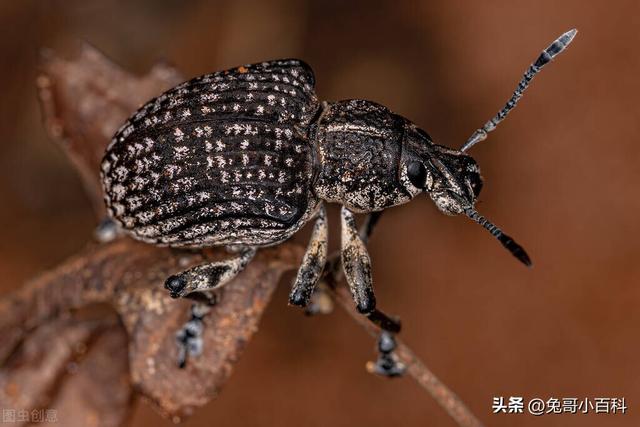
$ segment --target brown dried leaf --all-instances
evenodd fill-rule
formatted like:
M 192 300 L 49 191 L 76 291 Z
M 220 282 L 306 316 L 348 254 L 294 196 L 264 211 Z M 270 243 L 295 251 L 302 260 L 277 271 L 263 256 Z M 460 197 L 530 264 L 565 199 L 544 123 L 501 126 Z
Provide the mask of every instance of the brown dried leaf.
M 127 117 L 143 103 L 183 80 L 174 69 L 164 64 L 160 64 L 151 69 L 147 75 L 138 77 L 127 72 L 112 62 L 100 52 L 88 44 L 83 44 L 77 57 L 72 60 L 65 60 L 48 51 L 44 52 L 40 75 L 37 80 L 38 91 L 44 118 L 44 123 L 49 135 L 61 145 L 80 174 L 96 213 L 102 217 L 104 213 L 104 207 L 101 188 L 99 184 L 99 165 L 107 145 L 118 128 L 123 124 Z
M 28 336 L 19 348 L 3 366 L 0 372 L 0 407 L 21 411 L 28 411 L 28 421 L 43 422 L 46 409 L 53 410 L 56 421 L 66 426 L 77 425 L 103 427 L 117 427 L 129 416 L 132 389 L 129 381 L 126 346 L 127 335 L 111 311 L 111 316 L 102 314 L 95 318 L 87 319 L 65 316 L 41 326 Z M 28 424 L 24 419 L 18 425 Z
M 64 325 L 55 321 L 42 333 L 40 328 L 32 330 L 60 314 L 101 302 L 109 302 L 116 308 L 129 334 L 129 355 L 132 382 L 164 415 L 175 417 L 183 417 L 190 414 L 194 408 L 205 404 L 215 396 L 231 373 L 233 363 L 238 360 L 245 345 L 257 328 L 258 322 L 283 272 L 297 266 L 303 250 L 295 244 L 285 244 L 261 251 L 243 272 L 220 292 L 220 300 L 205 319 L 204 352 L 199 358 L 190 359 L 186 369 L 178 369 L 175 334 L 189 318 L 189 302 L 170 299 L 163 287 L 164 279 L 171 273 L 206 260 L 229 256 L 221 250 L 213 250 L 203 254 L 176 251 L 144 244 L 124 238 L 108 244 L 90 247 L 82 254 L 28 284 L 11 297 L 0 302 L 0 333 L 15 333 L 13 343 L 4 343 L 1 348 L 8 356 L 20 339 L 26 336 L 29 343 L 55 336 Z M 64 366 L 63 356 L 42 362 L 37 368 L 50 372 L 49 376 L 55 379 Z M 69 331 L 69 342 L 82 342 L 87 339 L 81 332 L 89 326 L 81 325 Z M 108 366 L 122 363 L 110 352 L 89 366 L 99 370 L 99 361 Z M 3 365 L 2 375 L 15 375 L 16 365 Z M 37 395 L 42 392 L 36 387 L 33 392 Z M 24 401 L 28 407 L 33 401 Z
M 127 352 L 127 335 L 121 324 L 115 324 L 90 340 L 88 350 L 77 363 L 76 373 L 68 376 L 58 389 L 55 397 L 47 406 L 56 410 L 57 422 L 66 427 L 117 427 L 123 424 L 130 416 L 132 399 L 134 394 L 130 379 Z
M 171 300 L 163 289 L 145 284 L 121 293 L 118 308 L 131 337 L 130 357 L 132 380 L 137 389 L 155 404 L 160 412 L 177 420 L 192 413 L 195 408 L 203 405 L 215 397 L 228 377 L 246 344 L 256 330 L 261 316 L 283 272 L 294 267 L 301 257 L 301 248 L 290 244 L 284 244 L 276 248 L 262 250 L 239 276 L 221 290 L 217 303 L 204 319 L 203 354 L 196 358 L 190 358 L 184 370 L 177 367 L 178 351 L 175 335 L 189 318 L 188 302 Z
M 69 319 L 60 319 L 37 329 L 23 344 L 4 366 L 0 374 L 0 404 L 1 408 L 30 409 L 46 404 L 48 400 L 47 394 L 53 391 L 55 383 L 60 377 L 66 366 L 74 358 L 74 346 L 78 343 L 86 343 L 97 328 L 98 323 L 88 323 L 70 324 Z
M 6 298 L 0 300 L 0 335 L 3 339 L 0 343 L 0 363 L 8 356 L 19 341 L 30 331 L 60 314 L 95 303 L 109 303 L 113 300 L 116 289 L 128 286 L 144 275 L 148 283 L 161 283 L 169 272 L 179 268 L 171 251 L 158 249 L 152 246 L 133 242 L 129 239 L 121 239 L 109 244 L 89 247 L 82 253 L 71 258 L 56 268 L 31 281 Z M 139 270 L 137 263 L 141 260 L 147 260 L 146 269 Z
M 118 268 L 117 262 L 122 251 L 127 249 L 118 244 L 89 248 L 84 252 L 72 258 L 50 271 L 29 282 L 16 291 L 0 301 L 0 334 L 3 338 L 0 342 L 0 364 L 8 357 L 20 341 L 37 327 L 72 309 L 82 307 L 93 303 L 108 302 L 112 298 L 116 282 L 111 280 L 109 275 Z

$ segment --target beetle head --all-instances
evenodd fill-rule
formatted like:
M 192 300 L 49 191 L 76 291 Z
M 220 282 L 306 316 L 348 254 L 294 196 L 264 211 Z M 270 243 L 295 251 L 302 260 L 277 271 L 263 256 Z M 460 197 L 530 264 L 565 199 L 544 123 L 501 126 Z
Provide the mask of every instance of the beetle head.
M 483 180 L 478 166 L 474 159 L 461 151 L 434 144 L 428 134 L 414 125 L 407 122 L 404 135 L 401 172 L 401 180 L 406 186 L 425 191 L 430 197 L 441 212 L 448 215 L 464 214 L 485 228 L 495 237 L 517 258 L 526 265 L 530 266 L 531 262 L 525 250 L 497 227 L 477 212 L 474 207 L 483 185 Z
M 449 215 L 457 215 L 474 206 L 483 185 L 479 167 L 473 158 L 458 151 L 434 144 L 428 134 L 412 124 L 408 124 L 405 134 L 403 150 L 403 166 L 401 170 L 406 176 L 406 180 L 412 186 L 428 193 L 435 204 L 442 213 Z

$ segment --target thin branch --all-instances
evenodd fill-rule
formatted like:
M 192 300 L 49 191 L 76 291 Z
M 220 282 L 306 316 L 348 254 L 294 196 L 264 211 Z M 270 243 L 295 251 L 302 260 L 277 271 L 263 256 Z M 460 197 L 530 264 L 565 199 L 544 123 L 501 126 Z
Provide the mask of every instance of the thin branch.
M 434 398 L 437 402 L 455 421 L 460 427 L 483 427 L 482 423 L 475 417 L 458 396 L 437 378 L 424 364 L 406 344 L 396 338 L 397 347 L 395 351 L 398 357 L 407 368 L 407 374 L 411 377 Z M 339 286 L 334 288 L 328 286 L 334 298 L 350 317 L 373 337 L 377 337 L 380 332 L 379 328 L 372 323 L 364 316 L 356 311 L 350 294 L 344 286 Z
M 483 427 L 483 425 L 466 406 L 457 395 L 438 379 L 425 365 L 406 344 L 397 338 L 395 354 L 406 367 L 406 372 L 410 376 L 435 399 L 438 404 L 447 412 L 460 427 Z M 341 260 L 339 250 L 329 255 L 325 271 L 324 280 L 327 285 L 326 288 L 330 293 L 335 301 L 342 307 L 351 318 L 373 337 L 379 337 L 380 329 L 366 317 L 357 311 L 352 298 L 344 282 L 344 277 L 342 273 Z M 364 228 L 370 227 L 369 223 L 365 223 Z M 363 227 L 363 236 L 365 231 Z

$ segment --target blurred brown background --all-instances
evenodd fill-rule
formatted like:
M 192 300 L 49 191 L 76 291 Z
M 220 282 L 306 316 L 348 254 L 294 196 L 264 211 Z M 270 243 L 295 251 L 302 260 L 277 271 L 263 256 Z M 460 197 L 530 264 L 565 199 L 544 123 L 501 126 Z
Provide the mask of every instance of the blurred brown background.
M 403 337 L 441 379 L 453 389 L 488 426 L 635 426 L 640 424 L 640 346 L 634 334 L 640 325 L 640 244 L 638 184 L 640 180 L 640 107 L 636 106 L 640 85 L 640 4 L 634 1 L 497 2 L 436 1 L 176 1 L 4 1 L 0 2 L 0 137 L 0 223 L 0 284 L 4 294 L 82 248 L 95 224 L 79 180 L 61 152 L 48 140 L 41 125 L 34 84 L 39 49 L 44 46 L 71 53 L 78 40 L 89 41 L 126 68 L 142 73 L 161 58 L 169 61 L 189 77 L 235 65 L 279 57 L 301 57 L 315 69 L 321 99 L 367 98 L 381 103 L 421 124 L 439 143 L 457 147 L 503 104 L 527 66 L 554 37 L 575 26 L 580 32 L 570 49 L 544 70 L 510 118 L 488 140 L 472 150 L 487 180 L 479 209 L 524 244 L 535 262 L 532 271 L 521 266 L 479 227 L 464 219 L 443 217 L 425 197 L 386 213 L 370 244 L 379 304 L 386 311 L 402 315 Z M 308 318 L 286 305 L 288 288 L 283 282 L 266 313 L 261 326 L 220 397 L 187 421 L 186 426 L 323 426 L 454 425 L 447 415 L 409 379 L 388 381 L 366 374 L 363 363 L 373 357 L 374 342 L 338 309 L 331 316 Z M 629 408 L 627 415 L 491 415 L 493 396 L 556 397 L 626 397 Z M 171 425 L 140 402 L 131 425 Z

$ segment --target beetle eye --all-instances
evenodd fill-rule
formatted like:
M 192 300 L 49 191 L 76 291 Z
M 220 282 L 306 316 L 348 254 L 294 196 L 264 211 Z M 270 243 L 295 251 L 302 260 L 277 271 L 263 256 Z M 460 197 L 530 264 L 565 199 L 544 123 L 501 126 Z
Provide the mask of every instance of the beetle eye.
M 411 183 L 416 187 L 422 189 L 425 187 L 426 180 L 427 176 L 427 172 L 426 168 L 422 162 L 416 161 L 412 161 L 407 164 L 407 175 Z

